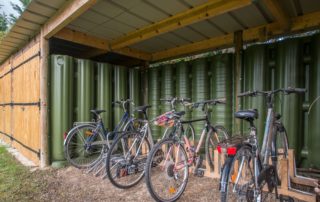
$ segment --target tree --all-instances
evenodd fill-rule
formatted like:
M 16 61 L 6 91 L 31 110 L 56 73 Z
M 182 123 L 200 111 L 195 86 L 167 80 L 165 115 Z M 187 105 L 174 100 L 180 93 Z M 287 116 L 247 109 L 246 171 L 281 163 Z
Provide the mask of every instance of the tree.
M 32 0 L 19 0 L 22 5 L 21 7 L 19 4 L 15 4 L 11 2 L 10 3 L 13 9 L 18 12 L 18 16 L 16 16 L 12 14 L 9 15 L 9 19 L 11 24 L 14 24 L 17 20 L 18 18 L 23 12 L 31 1 Z
M 0 13 L 0 40 L 2 39 L 5 34 L 5 32 L 8 28 L 8 22 L 7 15 L 4 13 Z M 0 9 L 2 6 L 3 5 L 0 5 Z

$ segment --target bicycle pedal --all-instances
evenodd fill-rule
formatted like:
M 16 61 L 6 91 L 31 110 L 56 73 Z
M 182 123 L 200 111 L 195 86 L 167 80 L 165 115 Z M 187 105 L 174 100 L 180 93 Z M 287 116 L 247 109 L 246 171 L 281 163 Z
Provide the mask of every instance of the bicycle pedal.
M 199 157 L 197 157 L 195 165 L 195 171 L 196 169 L 197 171 L 198 167 L 199 169 L 202 164 L 203 159 L 202 158 L 200 155 Z
M 204 175 L 204 170 L 198 168 L 198 170 L 197 168 L 194 172 L 194 176 L 201 177 L 205 176 Z

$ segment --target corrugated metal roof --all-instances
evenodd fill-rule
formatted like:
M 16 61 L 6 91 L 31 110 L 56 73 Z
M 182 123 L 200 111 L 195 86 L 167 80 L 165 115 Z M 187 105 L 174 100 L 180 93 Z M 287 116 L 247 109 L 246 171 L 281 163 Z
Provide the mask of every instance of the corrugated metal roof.
M 124 36 L 129 33 L 162 20 L 179 13 L 208 2 L 208 0 L 115 0 L 101 0 L 66 27 L 68 28 L 109 40 L 113 40 Z M 181 28 L 168 33 L 165 33 L 130 46 L 136 49 L 152 53 L 203 40 L 214 37 L 220 36 L 240 30 L 272 22 L 275 20 L 272 15 L 261 1 L 254 1 L 251 5 Z M 68 0 L 33 0 L 14 26 L 7 35 L 0 43 L 0 62 L 4 61 L 3 60 L 33 37 L 39 31 L 41 26 Z M 279 2 L 285 11 L 290 17 L 294 17 L 320 10 L 320 5 L 319 0 L 284 0 Z
M 55 1 L 47 0 L 33 0 L 26 9 L 6 35 L 0 42 L 0 63 L 1 63 L 14 52 L 24 45 L 36 35 L 39 31 L 42 25 L 68 0 L 53 0 Z

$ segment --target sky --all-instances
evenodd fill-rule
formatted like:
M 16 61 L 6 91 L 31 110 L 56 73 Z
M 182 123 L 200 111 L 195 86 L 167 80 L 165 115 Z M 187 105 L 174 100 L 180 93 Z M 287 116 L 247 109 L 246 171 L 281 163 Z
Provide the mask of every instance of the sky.
M 16 11 L 12 9 L 10 2 L 21 5 L 19 0 L 0 0 L 0 5 L 2 5 L 2 8 L 0 8 L 0 13 L 4 13 L 3 12 L 8 15 L 11 14 L 17 15 L 17 12 Z

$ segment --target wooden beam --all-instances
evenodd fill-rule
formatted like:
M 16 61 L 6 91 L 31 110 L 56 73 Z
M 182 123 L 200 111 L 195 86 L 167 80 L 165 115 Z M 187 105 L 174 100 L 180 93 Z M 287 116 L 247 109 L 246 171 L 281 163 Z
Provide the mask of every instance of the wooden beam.
M 108 41 L 104 39 L 97 37 L 88 35 L 84 33 L 67 28 L 64 28 L 58 32 L 53 36 L 56 38 L 57 38 L 69 41 L 80 44 L 95 48 L 107 51 L 110 51 Z
M 134 49 L 127 47 L 122 48 L 117 50 L 113 50 L 111 51 L 122 55 L 123 55 L 131 57 L 136 58 L 143 60 L 148 61 L 152 60 L 152 54 L 142 51 Z
M 289 30 L 279 29 L 279 25 L 277 22 L 251 28 L 243 30 L 243 42 L 245 43 L 259 41 L 263 41 L 285 34 L 290 34 L 304 31 L 317 28 L 320 28 L 320 11 L 297 17 L 291 19 L 291 26 Z M 231 47 L 233 44 L 233 34 L 227 34 L 222 36 L 221 36 L 197 42 L 158 52 L 152 54 L 152 60 L 155 61 L 187 55 L 206 51 L 224 47 Z
M 40 126 L 39 130 L 40 134 L 40 167 L 43 168 L 49 166 L 49 149 L 48 151 L 49 146 L 48 125 L 48 119 L 49 121 L 48 114 L 48 70 L 49 66 L 48 62 L 49 52 L 49 44 L 48 40 L 44 37 L 43 33 L 41 33 L 40 40 L 40 52 L 41 50 L 40 59 Z
M 43 27 L 43 36 L 47 39 L 51 37 L 56 33 L 63 28 L 82 14 L 94 5 L 99 0 L 72 0 L 63 7 L 50 19 L 48 21 Z
M 288 29 L 290 25 L 289 26 L 290 20 L 289 22 L 289 17 L 282 8 L 278 0 L 263 0 L 263 2 L 267 8 L 271 13 L 275 19 L 275 21 L 279 23 L 279 25 L 278 23 L 280 30 L 281 28 L 285 30 L 287 30 Z
M 226 1 L 220 0 L 213 0 L 206 3 L 175 15 L 166 19 L 160 21 L 153 24 L 132 32 L 123 37 L 117 39 L 111 42 L 112 49 L 119 49 L 139 42 L 156 36 L 165 33 L 172 31 L 203 20 L 226 13 L 249 5 L 251 4 L 252 0 L 230 0 Z
M 152 56 L 150 53 L 142 52 L 144 51 L 137 50 L 127 47 L 116 50 L 113 50 L 110 48 L 109 41 L 105 39 L 89 35 L 88 34 L 73 30 L 66 28 L 64 28 L 54 35 L 54 37 L 65 40 L 80 44 L 98 49 L 96 50 L 91 52 L 85 57 L 93 57 L 104 54 L 108 52 L 112 52 L 138 59 L 148 61 L 150 61 Z
M 221 47 L 225 45 L 228 46 L 233 43 L 233 34 L 229 34 L 225 35 L 194 43 L 181 46 L 167 50 L 158 52 L 152 55 L 152 59 L 155 61 L 164 59 L 178 56 L 185 55 L 192 53 L 202 52 L 207 50 L 216 48 L 217 47 Z

